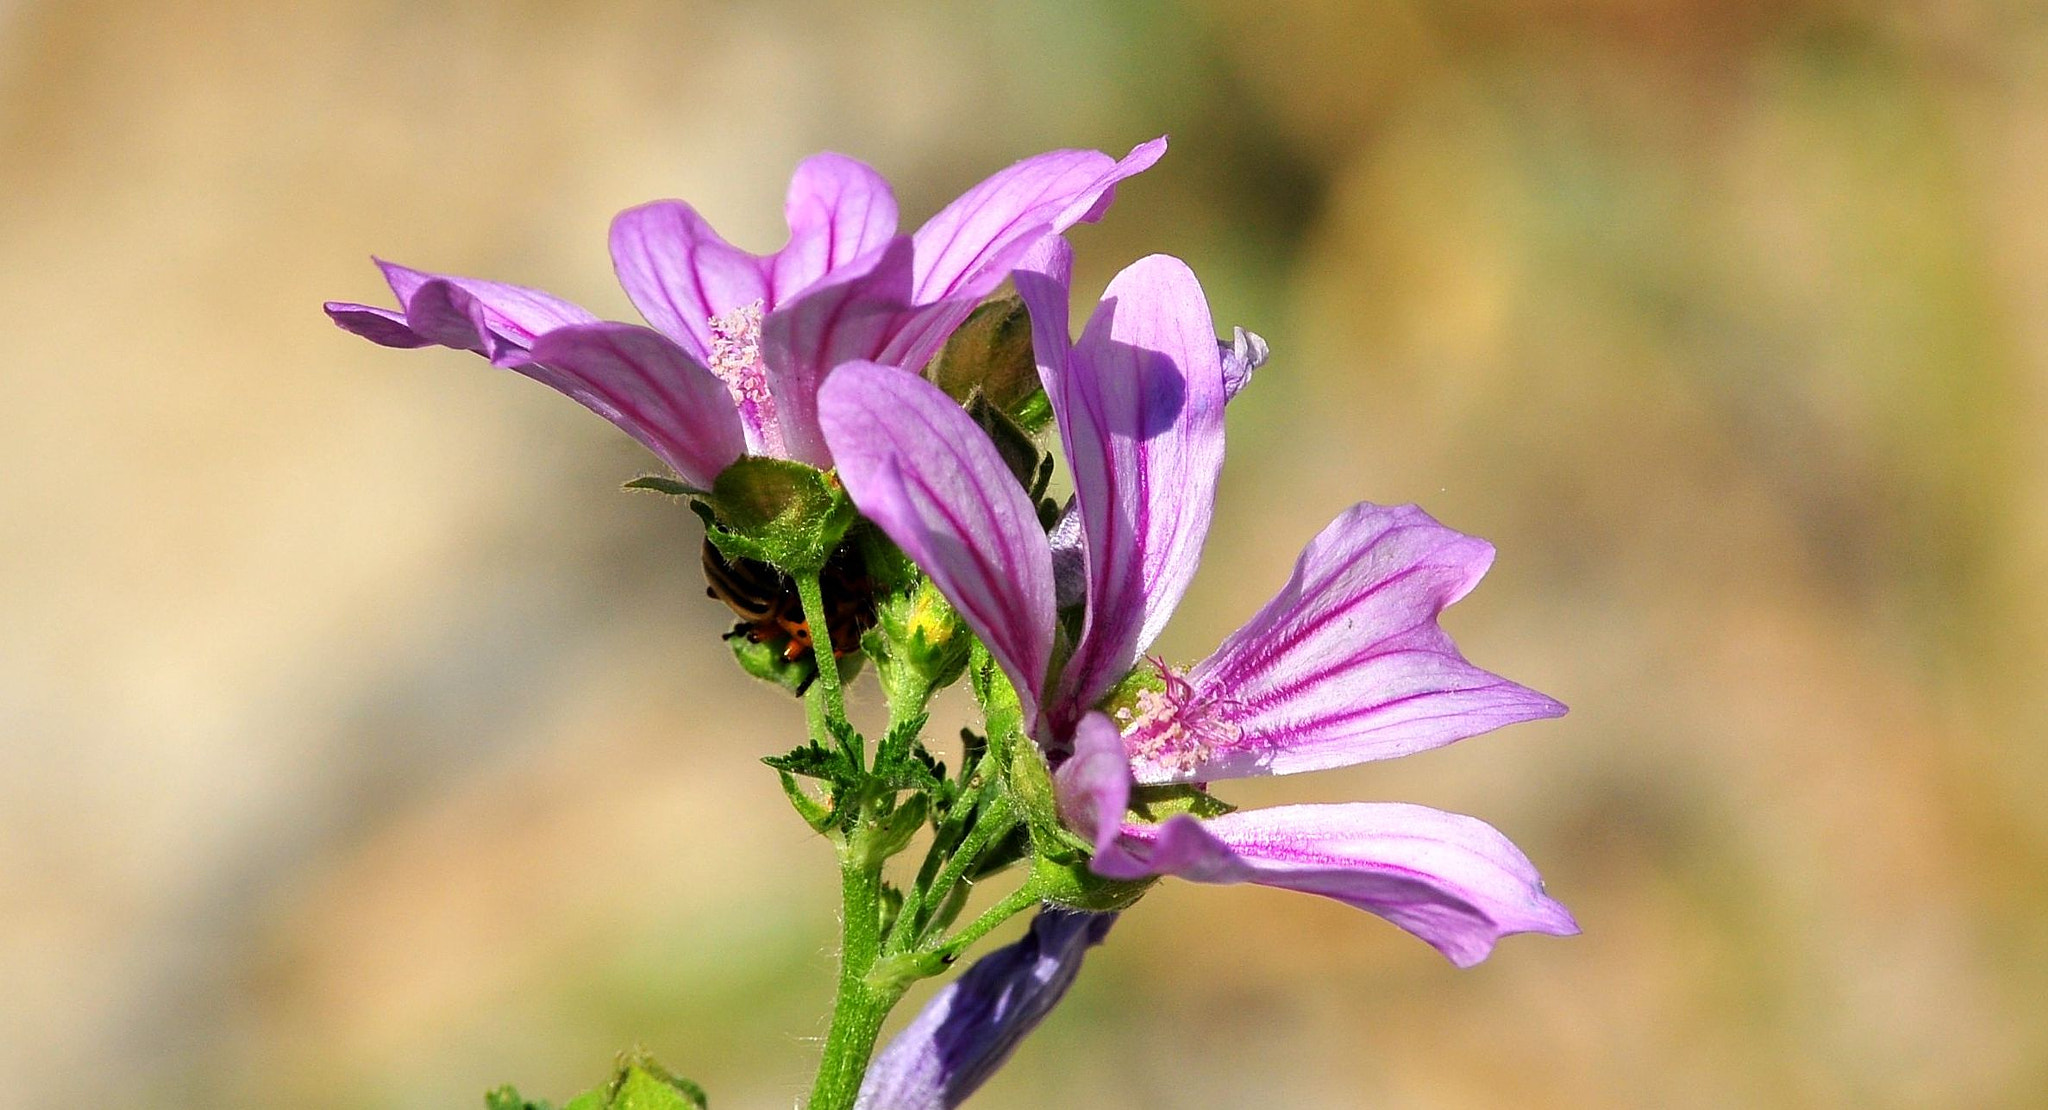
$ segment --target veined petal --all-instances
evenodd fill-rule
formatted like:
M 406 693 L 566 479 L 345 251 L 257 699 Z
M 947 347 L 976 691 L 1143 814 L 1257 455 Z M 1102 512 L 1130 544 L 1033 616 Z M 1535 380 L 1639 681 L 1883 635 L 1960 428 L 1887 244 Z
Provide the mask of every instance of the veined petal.
M 392 310 L 341 302 L 329 303 L 325 309 L 338 326 L 383 345 L 408 348 L 435 344 L 482 354 L 497 365 L 515 367 L 528 361 L 527 352 L 538 335 L 558 327 L 595 322 L 597 318 L 575 304 L 531 288 L 419 271 L 393 263 L 376 260 L 401 308 Z
M 433 345 L 432 341 L 411 329 L 402 311 L 351 302 L 330 301 L 324 304 L 324 310 L 336 324 L 345 330 L 386 347 L 408 349 Z
M 1097 853 L 1109 852 L 1119 834 L 1120 826 L 1129 802 L 1133 782 L 1125 748 L 1117 726 L 1105 713 L 1093 710 L 1082 717 L 1074 729 L 1072 753 L 1053 775 L 1056 800 L 1062 820 L 1071 828 L 1094 841 Z
M 700 363 L 708 363 L 712 356 L 711 318 L 757 301 L 767 302 L 770 295 L 769 262 L 725 241 L 692 207 L 680 201 L 663 199 L 619 213 L 610 227 L 610 249 L 619 281 L 640 314 Z
M 1383 917 L 1426 941 L 1462 968 L 1483 960 L 1502 936 L 1526 932 L 1573 936 L 1580 928 L 1567 910 L 1547 895 L 1532 863 L 1505 836 L 1480 820 L 1416 805 L 1387 803 L 1352 803 L 1332 805 L 1297 805 L 1236 812 L 1204 821 L 1183 815 L 1156 826 L 1126 822 L 1117 845 L 1094 858 L 1093 869 L 1109 878 L 1129 879 L 1168 874 L 1209 884 L 1249 882 L 1326 896 Z
M 1406 755 L 1526 720 L 1561 715 L 1566 709 L 1554 700 L 1469 664 L 1437 622 L 1440 612 L 1474 588 L 1493 560 L 1491 544 L 1446 528 L 1414 505 L 1390 508 L 1361 503 L 1343 513 L 1308 544 L 1281 592 L 1187 677 L 1199 696 L 1242 735 L 1190 767 L 1136 766 L 1139 782 L 1196 781 L 1313 770 Z
M 788 456 L 823 467 L 832 465 L 832 455 L 819 428 L 818 393 L 826 375 L 842 364 L 855 361 L 896 363 L 882 357 L 892 337 L 918 312 L 910 306 L 912 247 L 909 238 L 900 236 L 830 274 L 825 281 L 766 317 L 762 340 L 766 369 Z
M 1022 160 L 977 184 L 927 222 L 915 235 L 917 250 L 916 299 L 921 305 L 956 296 L 977 299 L 1002 282 L 1019 253 L 1045 235 L 1062 233 L 1075 223 L 1098 221 L 1106 210 L 1118 182 L 1151 166 L 1166 150 L 1164 137 L 1137 146 L 1120 162 L 1099 151 L 1059 150 Z
M 1034 354 L 1040 379 L 1049 399 L 1057 399 L 1071 373 L 1073 339 L 1070 319 L 1073 258 L 1073 247 L 1062 235 L 1045 237 L 1021 258 L 1012 276 L 1016 290 L 1026 306 L 1032 330 Z
M 840 477 L 855 504 L 927 572 L 1013 680 L 1029 724 L 1041 699 L 1054 628 L 1051 553 L 1030 501 L 985 434 L 949 396 L 913 373 L 873 363 L 855 362 L 837 368 L 819 393 L 819 416 Z
M 661 333 L 633 325 L 605 323 L 556 329 L 543 336 L 533 348 L 535 363 L 520 370 L 564 393 L 629 433 L 669 464 L 689 484 L 707 490 L 720 471 L 740 456 L 745 446 L 740 418 L 726 386 Z
M 830 152 L 814 155 L 799 164 L 790 183 L 785 208 L 791 239 L 770 261 L 772 304 L 784 303 L 846 263 L 888 242 L 896 233 L 899 209 L 888 181 L 870 167 L 851 157 Z
M 1088 949 L 1102 942 L 1117 916 L 1043 907 L 1022 939 L 987 955 L 937 993 L 913 1021 L 874 1058 L 859 1093 L 855 1110 L 949 1110 L 962 1104 L 1005 1062 L 1024 1038 L 1043 1021 L 1075 980 Z
M 1196 570 L 1210 521 L 1224 452 L 1223 411 L 1227 399 L 1217 341 L 1201 286 L 1184 262 L 1156 254 L 1131 265 L 1113 280 L 1061 371 L 1057 336 L 1034 334 L 1053 347 L 1040 358 L 1075 484 L 1084 538 L 1089 598 L 1083 631 L 1063 674 L 1057 703 L 1072 712 L 1095 702 L 1130 668 L 1163 628 Z M 1039 291 L 1032 300 L 1042 303 L 1049 291 Z

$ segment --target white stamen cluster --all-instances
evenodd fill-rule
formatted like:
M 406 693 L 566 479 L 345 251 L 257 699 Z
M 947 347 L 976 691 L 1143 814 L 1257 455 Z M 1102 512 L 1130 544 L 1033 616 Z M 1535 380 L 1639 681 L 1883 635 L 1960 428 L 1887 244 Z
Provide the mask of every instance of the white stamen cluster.
M 1227 751 L 1242 739 L 1242 727 L 1220 715 L 1218 699 L 1200 697 L 1182 673 L 1158 662 L 1164 688 L 1139 692 L 1130 706 L 1115 711 L 1127 752 L 1134 764 L 1167 770 L 1177 777 L 1188 777 L 1222 751 Z
M 764 423 L 773 416 L 773 403 L 761 350 L 761 334 L 764 304 L 757 300 L 711 317 L 708 322 L 712 335 L 710 369 L 724 382 L 740 407 L 758 423 Z

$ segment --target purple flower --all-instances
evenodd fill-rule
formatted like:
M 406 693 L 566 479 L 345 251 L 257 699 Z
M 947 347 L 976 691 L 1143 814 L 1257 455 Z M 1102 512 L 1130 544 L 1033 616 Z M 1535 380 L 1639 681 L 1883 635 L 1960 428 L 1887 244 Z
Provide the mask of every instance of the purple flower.
M 1078 638 L 1055 673 L 1056 603 L 1053 549 L 1000 457 L 956 404 L 918 377 L 872 363 L 844 367 L 820 394 L 823 424 L 853 501 L 933 577 L 1012 679 L 1034 733 L 1055 762 L 1062 817 L 1096 844 L 1095 871 L 1120 880 L 1170 874 L 1205 882 L 1251 882 L 1321 894 L 1379 914 L 1429 942 L 1461 967 L 1482 960 L 1500 937 L 1517 932 L 1576 933 L 1570 913 L 1546 895 L 1531 863 L 1505 837 L 1478 820 L 1406 804 L 1299 805 L 1150 824 L 1126 818 L 1132 786 L 1190 783 L 1336 767 L 1433 748 L 1511 723 L 1564 713 L 1559 703 L 1469 664 L 1435 622 L 1440 611 L 1472 590 L 1493 559 L 1491 545 L 1443 527 L 1416 507 L 1353 506 L 1306 546 L 1286 587 L 1211 657 L 1183 671 L 1154 662 L 1155 680 L 1099 709 L 1134 670 L 1190 582 L 1208 526 L 1222 457 L 1226 369 L 1200 287 L 1184 263 L 1161 255 L 1139 261 L 1114 279 L 1077 342 L 1067 327 L 1070 250 L 1054 238 L 1018 268 L 1015 281 L 1032 314 L 1036 352 L 1076 487 L 1085 605 Z
M 855 1110 L 948 1110 L 961 1104 L 991 1076 L 1061 999 L 1078 974 L 1087 950 L 1103 941 L 1116 916 L 1048 907 L 1041 910 L 1023 939 L 987 955 L 937 993 L 914 1020 L 873 1060 L 860 1091 Z
M 866 165 L 840 154 L 816 154 L 797 167 L 785 204 L 790 240 L 775 253 L 759 257 L 726 243 L 691 206 L 663 200 L 621 213 L 613 222 L 610 245 L 617 274 L 630 299 L 654 328 L 601 321 L 576 305 L 528 288 L 427 273 L 379 261 L 399 308 L 332 302 L 325 309 L 339 326 L 387 347 L 438 345 L 473 351 L 566 394 L 625 430 L 700 489 L 745 452 L 831 465 L 815 412 L 818 387 L 835 367 L 852 359 L 920 369 L 981 298 L 1002 282 L 1026 250 L 1074 225 L 1102 217 L 1118 182 L 1149 167 L 1165 150 L 1164 138 L 1140 145 L 1120 162 L 1097 151 L 1057 150 L 1019 162 L 976 185 L 910 235 L 898 235 L 896 202 L 888 183 Z

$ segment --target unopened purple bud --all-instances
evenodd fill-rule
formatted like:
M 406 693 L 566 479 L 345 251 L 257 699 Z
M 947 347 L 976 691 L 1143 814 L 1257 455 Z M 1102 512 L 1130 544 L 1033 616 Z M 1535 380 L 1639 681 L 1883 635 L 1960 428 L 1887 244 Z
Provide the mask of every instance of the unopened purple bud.
M 949 1110 L 964 1103 L 1008 1058 L 1020 1042 L 1049 1014 L 1076 978 L 1087 949 L 1102 942 L 1117 915 L 1042 908 L 1023 939 L 987 955 L 936 994 L 916 1018 L 873 1061 L 859 1094 L 855 1110 Z
M 1219 343 L 1225 391 L 1227 396 L 1233 397 L 1248 384 L 1252 376 L 1270 357 L 1270 347 L 1264 338 L 1242 327 L 1234 327 L 1232 340 L 1228 343 Z

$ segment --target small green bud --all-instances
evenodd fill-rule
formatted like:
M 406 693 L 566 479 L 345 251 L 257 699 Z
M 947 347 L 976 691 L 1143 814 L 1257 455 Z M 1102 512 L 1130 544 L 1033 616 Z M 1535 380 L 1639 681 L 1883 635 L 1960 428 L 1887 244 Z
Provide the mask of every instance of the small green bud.
M 513 1086 L 505 1085 L 488 1092 L 485 1096 L 486 1110 L 552 1110 L 551 1104 L 541 1101 L 535 1101 L 524 1099 Z
M 773 683 L 798 696 L 802 695 L 817 674 L 813 653 L 807 652 L 795 659 L 788 658 L 785 649 L 786 639 L 753 640 L 745 627 L 740 627 L 726 634 L 724 639 L 742 670 L 754 677 Z
M 892 705 L 922 707 L 932 693 L 958 680 L 968 663 L 971 636 L 952 606 L 929 579 L 920 580 L 914 588 L 884 600 L 877 606 L 875 627 L 867 634 L 868 652 L 876 661 L 878 673 Z
M 642 1056 L 625 1063 L 611 1085 L 605 1110 L 707 1110 L 708 1100 L 702 1088 L 693 1082 L 670 1074 L 649 1058 Z
M 927 368 L 927 377 L 963 405 L 977 393 L 1014 418 L 1031 406 L 1030 402 L 1043 396 L 1033 350 L 1030 316 L 1020 296 L 1010 295 L 982 303 L 955 332 Z

